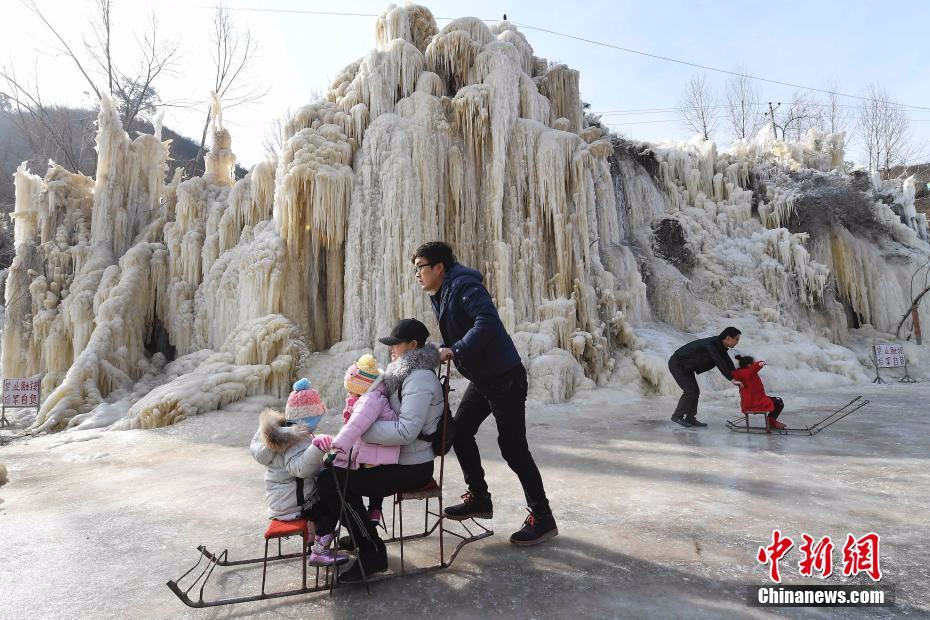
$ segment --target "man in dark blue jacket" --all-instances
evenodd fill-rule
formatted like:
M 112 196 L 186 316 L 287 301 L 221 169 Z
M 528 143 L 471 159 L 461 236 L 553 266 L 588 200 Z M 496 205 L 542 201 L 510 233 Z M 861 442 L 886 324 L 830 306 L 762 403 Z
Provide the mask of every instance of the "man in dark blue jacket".
M 696 419 L 697 410 L 700 393 L 696 375 L 710 370 L 716 367 L 728 380 L 737 385 L 741 385 L 739 381 L 733 380 L 734 365 L 727 351 L 738 344 L 741 333 L 737 328 L 731 326 L 724 329 L 720 335 L 699 339 L 688 343 L 679 348 L 670 358 L 668 364 L 669 370 L 683 392 L 675 411 L 671 418 L 672 421 L 686 427 L 706 427 L 707 424 Z
M 423 290 L 430 293 L 432 306 L 438 321 L 444 344 L 440 351 L 441 362 L 452 360 L 461 374 L 470 382 L 454 416 L 456 431 L 453 446 L 468 486 L 463 503 L 444 509 L 445 516 L 450 519 L 489 518 L 493 517 L 493 507 L 475 438 L 479 427 L 489 415 L 493 415 L 497 424 L 499 445 L 504 459 L 520 480 L 530 512 L 522 528 L 511 536 L 511 543 L 523 546 L 534 545 L 550 539 L 558 534 L 539 471 L 528 448 L 525 421 L 525 403 L 527 395 L 527 374 L 511 338 L 505 329 L 479 272 L 457 263 L 450 246 L 441 242 L 430 242 L 420 246 L 412 257 L 418 282 Z

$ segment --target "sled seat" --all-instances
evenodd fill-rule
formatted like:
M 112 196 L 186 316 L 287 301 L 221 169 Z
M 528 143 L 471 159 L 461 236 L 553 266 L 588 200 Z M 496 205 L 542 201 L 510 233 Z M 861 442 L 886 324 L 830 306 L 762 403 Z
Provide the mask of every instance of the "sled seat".
M 269 523 L 268 527 L 264 534 L 265 540 L 284 538 L 295 535 L 302 535 L 305 539 L 309 537 L 308 524 L 307 519 L 297 519 L 290 521 L 281 521 L 273 518 Z
M 265 596 L 265 588 L 268 559 L 268 545 L 270 540 L 277 539 L 278 543 L 278 554 L 276 559 L 282 557 L 281 539 L 297 535 L 302 537 L 301 546 L 302 584 L 303 589 L 307 589 L 307 551 L 310 541 L 309 525 L 306 519 L 301 518 L 290 521 L 271 520 L 264 534 L 265 542 L 262 577 L 261 595 Z M 319 570 L 317 570 L 317 581 L 319 578 Z
M 395 502 L 410 500 L 424 500 L 432 498 L 440 498 L 442 490 L 435 479 L 431 479 L 428 483 L 421 488 L 417 490 L 397 493 Z
M 750 428 L 749 421 L 751 415 L 762 415 L 765 422 L 765 429 L 767 433 L 771 432 L 770 418 L 768 416 L 770 412 L 766 411 L 761 411 L 747 410 L 742 412 L 745 417 L 746 426 L 747 432 Z

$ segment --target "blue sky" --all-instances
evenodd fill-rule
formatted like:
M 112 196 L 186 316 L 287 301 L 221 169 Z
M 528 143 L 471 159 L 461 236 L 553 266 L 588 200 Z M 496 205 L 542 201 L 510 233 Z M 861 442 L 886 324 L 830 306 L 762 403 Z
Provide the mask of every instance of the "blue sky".
M 510 21 L 728 70 L 742 64 L 754 75 L 821 88 L 834 80 L 841 91 L 860 95 L 868 82 L 879 82 L 900 102 L 930 108 L 930 72 L 927 61 L 930 3 L 921 1 L 872 3 L 840 2 L 641 2 L 625 1 L 545 2 L 423 2 L 438 19 L 471 15 L 497 20 L 506 12 Z M 246 166 L 262 158 L 262 138 L 274 118 L 309 101 L 344 66 L 374 47 L 374 17 L 302 15 L 234 10 L 238 25 L 249 27 L 262 46 L 261 55 L 250 78 L 269 86 L 269 94 L 261 104 L 223 114 L 234 137 L 234 149 Z M 582 97 L 598 112 L 675 108 L 681 91 L 698 69 L 618 51 L 523 28 L 537 56 L 563 62 L 580 71 Z M 209 2 L 139 0 L 135 3 L 117 2 L 115 16 L 120 25 L 137 22 L 157 4 L 164 33 L 180 38 L 185 60 L 161 90 L 166 97 L 205 97 L 210 85 L 210 62 L 206 45 L 212 14 Z M 33 73 L 48 98 L 67 103 L 90 101 L 74 69 L 36 41 L 49 40 L 38 21 L 13 0 L 2 0 L 8 17 L 0 26 L 0 62 L 14 64 L 20 72 Z M 633 138 L 643 140 L 688 137 L 676 111 L 607 115 L 603 119 Z M 388 3 L 345 0 L 339 3 L 286 0 L 228 2 L 230 9 L 254 7 L 379 14 Z M 73 41 L 79 41 L 92 5 L 86 0 L 63 2 L 44 0 L 39 5 Z M 930 159 L 930 109 L 911 111 L 912 140 Z M 165 124 L 189 135 L 199 135 L 203 111 L 166 113 Z M 763 100 L 789 101 L 794 89 L 759 82 Z M 131 33 L 124 27 L 117 41 L 127 56 L 132 49 Z M 707 73 L 711 84 L 721 92 L 727 76 Z M 437 19 L 441 28 L 448 20 Z M 857 106 L 851 98 L 843 103 Z

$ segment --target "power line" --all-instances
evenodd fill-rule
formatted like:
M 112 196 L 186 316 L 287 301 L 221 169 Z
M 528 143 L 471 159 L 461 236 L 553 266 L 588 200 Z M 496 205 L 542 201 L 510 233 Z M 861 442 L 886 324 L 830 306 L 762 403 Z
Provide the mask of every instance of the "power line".
M 659 60 L 680 64 L 732 76 L 743 77 L 757 81 L 827 94 L 831 94 L 863 101 L 874 101 L 873 98 L 830 90 L 745 74 L 734 71 L 646 52 L 535 26 L 520 22 L 510 21 L 515 25 L 521 28 L 545 33 L 582 42 Z M 284 9 L 245 7 L 227 7 L 231 11 L 303 14 L 326 16 L 380 17 L 376 14 L 329 11 L 318 11 L 303 9 Z M 930 107 L 896 103 L 895 105 L 912 109 L 930 111 Z M 455 18 L 433 17 L 438 20 L 450 20 Z M 199 6 L 188 8 L 206 9 L 216 8 Z M 496 22 L 500 20 L 480 19 L 485 22 Z
M 601 112 L 594 112 L 601 115 L 634 115 L 655 114 L 681 111 L 687 108 L 679 106 L 677 107 L 640 109 L 620 110 L 608 110 Z M 804 107 L 814 107 L 852 109 L 859 109 L 858 105 L 835 104 L 804 101 L 797 105 Z M 708 109 L 722 109 L 731 108 L 730 104 L 715 104 L 717 105 L 704 106 Z M 745 104 L 759 108 L 766 108 L 768 104 L 764 102 Z
M 303 14 L 323 16 L 333 16 L 364 17 L 377 18 L 382 14 L 329 11 L 321 11 L 302 9 L 282 9 L 258 7 L 223 7 L 229 11 L 252 12 L 279 13 L 290 14 Z M 182 8 L 206 10 L 215 10 L 216 6 L 186 6 Z M 434 19 L 444 21 L 452 21 L 459 18 L 441 17 L 433 16 Z M 485 19 L 477 18 L 481 21 L 489 23 L 495 23 L 501 20 L 496 19 Z
M 685 65 L 733 76 L 741 77 L 764 82 L 806 90 L 830 94 L 866 101 L 875 101 L 872 98 L 786 82 L 744 74 L 737 72 L 692 62 L 663 56 L 606 43 L 555 31 L 513 22 L 521 28 L 543 32 L 604 47 L 661 60 Z M 903 107 L 930 111 L 930 107 L 911 105 L 898 103 Z

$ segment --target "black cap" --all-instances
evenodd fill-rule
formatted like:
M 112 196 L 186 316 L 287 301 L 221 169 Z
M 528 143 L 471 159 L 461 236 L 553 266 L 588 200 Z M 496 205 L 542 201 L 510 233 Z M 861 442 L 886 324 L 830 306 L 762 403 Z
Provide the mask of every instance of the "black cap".
M 426 326 L 421 322 L 416 319 L 410 318 L 399 320 L 392 330 L 389 337 L 379 338 L 379 342 L 389 346 L 411 341 L 416 340 L 420 347 L 424 345 L 429 336 L 429 332 Z

